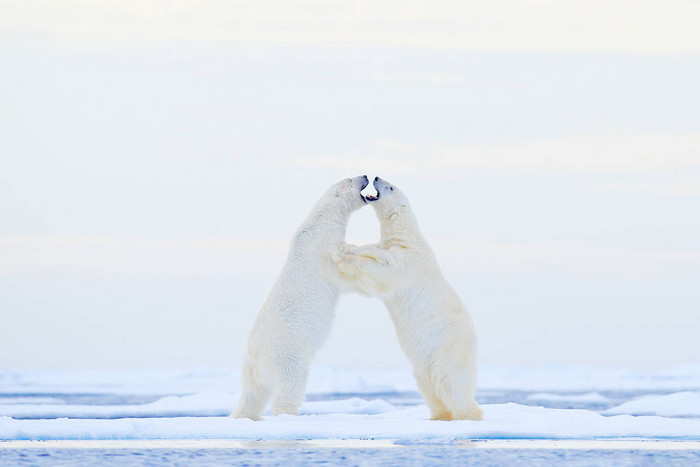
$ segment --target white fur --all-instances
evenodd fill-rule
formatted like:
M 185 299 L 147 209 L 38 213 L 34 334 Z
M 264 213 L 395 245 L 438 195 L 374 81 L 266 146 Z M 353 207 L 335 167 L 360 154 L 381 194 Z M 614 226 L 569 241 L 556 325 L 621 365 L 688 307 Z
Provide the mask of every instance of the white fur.
M 362 176 L 351 179 L 346 179 L 333 186 L 323 195 L 294 236 L 285 266 L 262 308 L 250 333 L 248 347 L 242 369 L 242 394 L 232 417 L 259 420 L 268 401 L 273 397 L 272 414 L 296 414 L 304 399 L 311 358 L 321 346 L 329 332 L 334 316 L 334 310 L 342 284 L 332 259 L 344 245 L 347 222 L 351 213 L 366 204 L 359 191 L 367 184 L 367 178 Z
M 369 203 L 375 208 L 381 227 L 380 244 L 355 247 L 348 246 L 343 254 L 336 257 L 336 263 L 343 278 L 365 295 L 381 297 L 389 310 L 401 346 L 412 364 L 417 385 L 429 408 L 433 419 L 442 420 L 462 419 L 481 420 L 482 412 L 474 398 L 477 374 L 476 348 L 477 340 L 471 317 L 459 297 L 443 276 L 431 249 L 422 235 L 406 197 L 395 187 L 377 178 L 374 183 L 380 198 Z

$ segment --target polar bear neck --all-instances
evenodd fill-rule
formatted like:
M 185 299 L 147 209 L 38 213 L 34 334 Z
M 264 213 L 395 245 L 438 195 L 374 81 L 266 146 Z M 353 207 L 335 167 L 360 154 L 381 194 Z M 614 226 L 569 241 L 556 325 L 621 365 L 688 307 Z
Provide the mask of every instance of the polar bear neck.
M 350 214 L 349 210 L 337 199 L 330 201 L 321 199 L 312 210 L 306 220 L 305 225 L 311 225 L 322 226 L 336 230 L 344 237 L 349 220 Z
M 379 216 L 381 239 L 382 244 L 386 246 L 395 244 L 403 246 L 412 245 L 423 242 L 423 238 L 416 219 L 410 208 L 405 207 L 387 216 Z

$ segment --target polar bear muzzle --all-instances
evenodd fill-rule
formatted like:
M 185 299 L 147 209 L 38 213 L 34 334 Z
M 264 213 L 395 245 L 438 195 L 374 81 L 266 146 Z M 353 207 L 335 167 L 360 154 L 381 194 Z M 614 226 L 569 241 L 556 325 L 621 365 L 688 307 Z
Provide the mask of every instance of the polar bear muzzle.
M 379 200 L 381 196 L 382 191 L 394 191 L 394 187 L 385 181 L 378 177 L 375 177 L 374 182 L 373 180 L 373 185 L 376 191 L 376 195 L 366 195 L 364 198 L 366 202 L 371 202 Z

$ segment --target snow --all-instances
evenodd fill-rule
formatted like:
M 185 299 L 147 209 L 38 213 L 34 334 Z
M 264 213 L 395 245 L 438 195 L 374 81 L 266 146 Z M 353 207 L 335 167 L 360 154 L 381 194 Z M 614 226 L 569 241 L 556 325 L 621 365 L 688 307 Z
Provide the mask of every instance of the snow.
M 57 398 L 49 397 L 4 397 L 0 399 L 0 405 L 11 405 L 30 404 L 34 405 L 39 404 L 65 404 L 65 401 Z
M 514 367 L 487 367 L 479 370 L 479 388 L 504 388 L 537 391 L 550 391 L 554 390 L 572 392 L 612 390 L 643 390 L 647 391 L 664 390 L 683 390 L 700 389 L 700 364 L 690 364 L 674 368 L 652 371 L 646 371 L 612 368 L 546 366 L 536 368 Z
M 0 370 L 0 393 L 44 394 L 59 393 L 95 393 L 99 392 L 153 394 L 175 394 L 209 392 L 224 392 L 237 389 L 239 385 L 238 371 L 217 369 L 152 369 L 130 370 Z M 479 388 L 538 391 L 583 392 L 610 390 L 643 390 L 648 391 L 671 390 L 675 391 L 700 390 L 700 364 L 655 371 L 641 371 L 612 368 L 566 367 L 553 365 L 533 368 L 515 367 L 481 367 L 479 375 Z M 346 393 L 379 393 L 416 391 L 415 385 L 410 368 L 390 369 L 381 369 L 314 367 L 310 373 L 307 394 Z
M 464 439 L 564 439 L 579 440 L 614 439 L 700 440 L 700 365 L 649 372 L 629 370 L 550 367 L 534 368 L 482 368 L 478 394 L 486 417 L 480 422 L 465 421 L 443 422 L 428 420 L 428 411 L 417 392 L 409 369 L 380 370 L 312 368 L 307 399 L 301 410 L 301 416 L 266 416 L 262 422 L 227 418 L 239 396 L 237 372 L 221 370 L 18 371 L 0 370 L 0 440 L 125 440 L 184 439 L 295 440 L 332 439 L 391 439 L 407 445 L 426 442 L 438 443 Z
M 687 391 L 664 395 L 645 396 L 622 404 L 605 411 L 608 414 L 652 415 L 658 415 L 668 417 L 700 417 L 700 392 L 692 392 Z
M 535 393 L 527 396 L 528 400 L 541 401 L 555 401 L 578 402 L 606 402 L 610 399 L 596 392 L 589 392 L 591 393 L 577 394 L 566 394 L 544 393 Z
M 297 448 L 312 449 L 326 448 L 335 449 L 381 449 L 411 446 L 433 447 L 446 446 L 470 449 L 505 450 L 551 450 L 585 451 L 594 450 L 681 451 L 692 450 L 700 453 L 700 441 L 674 440 L 608 439 L 457 439 L 452 440 L 435 438 L 422 441 L 386 439 L 346 439 L 278 440 L 212 439 L 181 439 L 122 439 L 100 440 L 83 439 L 79 440 L 45 440 L 41 441 L 25 440 L 7 441 L 0 443 L 0 454 L 4 450 L 27 450 L 41 451 L 53 449 L 88 450 L 108 449 L 112 451 L 120 449 L 145 450 L 163 450 L 167 449 L 186 450 L 253 450 L 257 452 L 268 448 L 281 449 Z
M 328 438 L 421 440 L 428 439 L 524 439 L 564 439 L 625 438 L 700 439 L 700 419 L 665 418 L 656 416 L 636 417 L 625 415 L 608 417 L 586 410 L 551 409 L 507 403 L 484 405 L 485 420 L 478 422 L 469 421 L 439 422 L 428 420 L 428 410 L 423 406 L 397 410 L 375 415 L 344 413 L 295 416 L 283 415 L 256 422 L 246 419 L 239 420 L 226 417 L 130 418 L 114 419 L 78 419 L 18 420 L 8 417 L 0 417 L 0 438 L 7 440 L 30 439 L 42 440 L 53 439 L 165 439 L 176 438 L 289 439 L 324 439 Z
M 100 405 L 87 405 L 45 404 L 33 405 L 21 404 L 13 405 L 7 404 L 0 407 L 0 415 L 21 418 L 43 419 L 54 418 L 141 418 L 195 416 L 205 417 L 214 416 L 227 416 L 232 410 L 238 398 L 237 393 L 201 393 L 187 396 L 168 396 L 148 404 Z M 392 405 L 380 399 L 366 400 L 355 397 L 341 401 L 307 401 L 301 409 L 301 414 L 329 414 L 333 413 L 364 414 L 374 414 L 383 413 L 395 409 Z

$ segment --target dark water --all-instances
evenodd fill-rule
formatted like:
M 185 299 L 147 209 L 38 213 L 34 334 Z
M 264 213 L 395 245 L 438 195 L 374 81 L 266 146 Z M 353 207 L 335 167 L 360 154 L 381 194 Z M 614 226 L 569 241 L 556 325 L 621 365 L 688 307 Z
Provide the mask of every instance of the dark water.
M 182 466 L 199 465 L 265 465 L 304 466 L 308 465 L 413 466 L 477 465 L 482 466 L 549 466 L 556 465 L 579 466 L 603 465 L 626 466 L 700 466 L 700 451 L 588 450 L 500 449 L 477 449 L 443 446 L 410 447 L 389 448 L 316 448 L 210 449 L 20 449 L 14 450 L 0 449 L 0 465 L 5 466 L 141 466 L 164 465 Z

